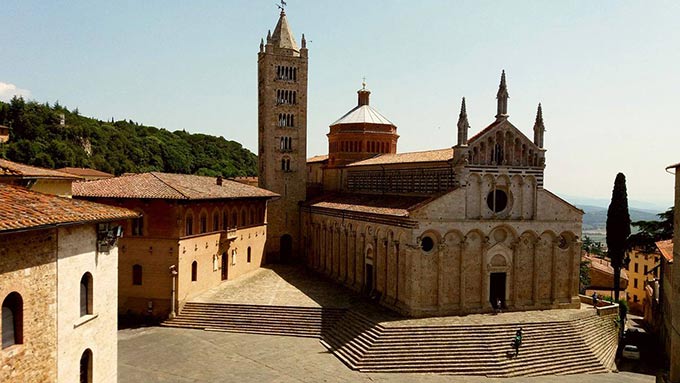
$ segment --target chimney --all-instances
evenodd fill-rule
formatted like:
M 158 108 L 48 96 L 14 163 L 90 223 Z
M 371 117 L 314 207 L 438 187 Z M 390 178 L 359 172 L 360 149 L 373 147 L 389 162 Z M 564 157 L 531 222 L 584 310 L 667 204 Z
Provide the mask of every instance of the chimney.
M 216 179 L 216 185 L 221 186 L 222 186 L 223 182 L 223 180 L 222 176 L 218 176 Z

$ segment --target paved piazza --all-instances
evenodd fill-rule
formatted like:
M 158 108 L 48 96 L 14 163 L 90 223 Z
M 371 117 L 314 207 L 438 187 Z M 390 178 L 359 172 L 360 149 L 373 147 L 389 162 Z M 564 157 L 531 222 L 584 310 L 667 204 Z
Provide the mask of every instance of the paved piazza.
M 119 330 L 119 343 L 118 381 L 122 383 L 247 382 L 405 382 L 501 382 L 512 383 L 527 382 L 622 383 L 655 382 L 654 376 L 629 373 L 614 373 L 594 375 L 578 375 L 554 377 L 490 379 L 482 377 L 466 377 L 431 374 L 368 374 L 352 371 L 324 348 L 317 339 L 259 335 L 157 327 Z

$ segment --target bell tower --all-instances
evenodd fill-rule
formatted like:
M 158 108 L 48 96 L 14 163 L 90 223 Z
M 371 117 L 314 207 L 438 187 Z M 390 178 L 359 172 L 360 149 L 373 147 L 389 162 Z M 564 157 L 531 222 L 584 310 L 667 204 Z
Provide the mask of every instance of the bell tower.
M 258 186 L 279 194 L 281 198 L 269 203 L 267 218 L 268 223 L 265 250 L 266 261 L 288 262 L 298 258 L 300 233 L 299 220 L 299 202 L 306 200 L 306 163 L 308 54 L 304 34 L 299 48 L 294 38 L 282 6 L 280 16 L 273 33 L 267 32 L 266 41 L 262 40 L 259 47 L 258 61 Z

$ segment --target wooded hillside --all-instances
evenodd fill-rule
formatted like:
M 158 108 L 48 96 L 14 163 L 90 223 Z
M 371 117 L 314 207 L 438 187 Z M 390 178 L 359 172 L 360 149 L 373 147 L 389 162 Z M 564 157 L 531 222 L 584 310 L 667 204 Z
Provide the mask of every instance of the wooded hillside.
M 10 142 L 0 145 L 0 156 L 13 161 L 49 168 L 74 167 L 88 167 L 118 175 L 128 172 L 139 172 L 156 171 L 229 177 L 240 176 L 254 176 L 257 172 L 257 156 L 245 148 L 240 143 L 204 134 L 191 134 L 184 131 L 169 132 L 165 129 L 141 125 L 130 120 L 104 121 L 81 116 L 78 109 L 70 110 L 60 105 L 41 104 L 15 97 L 8 103 L 0 102 L 0 125 L 10 126 Z M 61 124 L 63 113 L 65 124 Z

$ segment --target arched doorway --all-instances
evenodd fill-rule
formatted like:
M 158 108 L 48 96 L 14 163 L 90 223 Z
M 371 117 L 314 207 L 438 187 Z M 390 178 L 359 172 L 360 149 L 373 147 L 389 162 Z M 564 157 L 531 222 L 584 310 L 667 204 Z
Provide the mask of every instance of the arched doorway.
M 292 257 L 292 237 L 288 234 L 284 234 L 280 239 L 280 261 L 284 263 L 289 262 Z
M 227 280 L 228 278 L 228 257 L 227 252 L 223 252 L 221 256 L 221 279 L 223 280 Z

